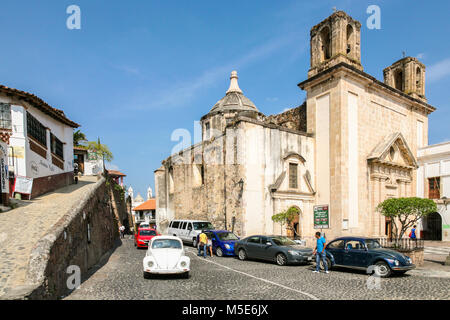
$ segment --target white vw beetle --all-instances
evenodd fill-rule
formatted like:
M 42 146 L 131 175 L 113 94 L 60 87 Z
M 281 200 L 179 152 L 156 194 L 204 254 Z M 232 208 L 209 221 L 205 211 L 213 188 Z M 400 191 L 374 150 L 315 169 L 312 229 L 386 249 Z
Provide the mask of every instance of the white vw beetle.
M 185 255 L 182 241 L 180 238 L 172 236 L 155 236 L 150 241 L 146 255 L 143 260 L 144 278 L 148 279 L 153 274 L 183 274 L 185 278 L 189 278 L 190 264 L 190 258 Z

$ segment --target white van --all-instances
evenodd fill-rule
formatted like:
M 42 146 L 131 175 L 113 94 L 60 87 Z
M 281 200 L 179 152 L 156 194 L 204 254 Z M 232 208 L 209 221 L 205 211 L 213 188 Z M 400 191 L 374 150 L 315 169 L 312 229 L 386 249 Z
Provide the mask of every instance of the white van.
M 213 226 L 210 222 L 206 221 L 192 220 L 174 220 L 170 222 L 168 229 L 167 234 L 171 236 L 175 236 L 181 238 L 183 242 L 191 243 L 195 247 L 197 247 L 197 237 L 201 232 L 203 230 L 214 230 Z

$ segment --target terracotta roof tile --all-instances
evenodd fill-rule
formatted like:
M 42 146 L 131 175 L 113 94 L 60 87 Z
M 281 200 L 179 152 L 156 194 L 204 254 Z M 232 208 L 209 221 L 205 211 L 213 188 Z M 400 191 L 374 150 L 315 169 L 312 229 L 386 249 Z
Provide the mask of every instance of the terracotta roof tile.
M 132 210 L 136 211 L 141 211 L 156 210 L 156 199 L 150 199 Z
M 55 119 L 73 128 L 77 128 L 81 126 L 67 118 L 62 110 L 54 108 L 49 105 L 44 101 L 38 97 L 33 94 L 27 92 L 12 88 L 2 85 L 0 85 L 0 91 L 7 93 L 5 94 L 13 95 L 17 96 L 30 103 L 35 107 Z

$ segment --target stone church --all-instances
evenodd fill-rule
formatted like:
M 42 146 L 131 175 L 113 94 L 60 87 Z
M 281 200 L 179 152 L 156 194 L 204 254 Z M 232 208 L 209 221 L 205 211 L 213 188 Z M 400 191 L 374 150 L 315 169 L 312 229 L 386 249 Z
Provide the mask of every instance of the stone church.
M 316 231 L 314 227 L 314 207 L 320 204 L 329 208 L 329 226 L 324 231 L 328 239 L 345 235 L 387 236 L 392 224 L 376 211 L 376 206 L 388 197 L 416 196 L 417 187 L 417 149 L 428 144 L 428 115 L 436 109 L 427 103 L 425 95 L 425 66 L 414 57 L 405 57 L 384 69 L 384 83 L 364 72 L 361 62 L 360 23 L 339 10 L 311 29 L 311 63 L 307 78 L 297 85 L 307 93 L 306 102 L 298 107 L 277 115 L 264 116 L 239 87 L 237 73 L 233 70 L 229 90 L 201 120 L 202 142 L 167 158 L 155 172 L 158 226 L 163 231 L 171 219 L 198 219 L 211 221 L 217 228 L 233 229 L 240 237 L 255 234 L 289 234 L 289 228 L 273 222 L 271 217 L 294 206 L 299 211 L 298 217 L 293 222 L 296 233 L 310 244 Z

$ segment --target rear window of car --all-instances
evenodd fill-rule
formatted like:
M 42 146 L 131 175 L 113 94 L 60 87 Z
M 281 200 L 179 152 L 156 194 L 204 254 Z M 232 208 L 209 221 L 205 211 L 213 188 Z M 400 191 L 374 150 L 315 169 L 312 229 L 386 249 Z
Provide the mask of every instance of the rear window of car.
M 156 236 L 156 231 L 152 230 L 141 230 L 140 233 L 141 236 Z
M 180 241 L 173 239 L 159 239 L 152 242 L 152 249 L 182 249 L 182 245 Z
M 209 222 L 194 222 L 193 225 L 194 229 L 197 230 L 205 230 L 207 229 L 212 230 L 214 229 L 213 225 Z
M 217 233 L 218 238 L 222 241 L 238 240 L 238 238 L 234 233 L 230 232 L 219 232 L 221 233 Z

